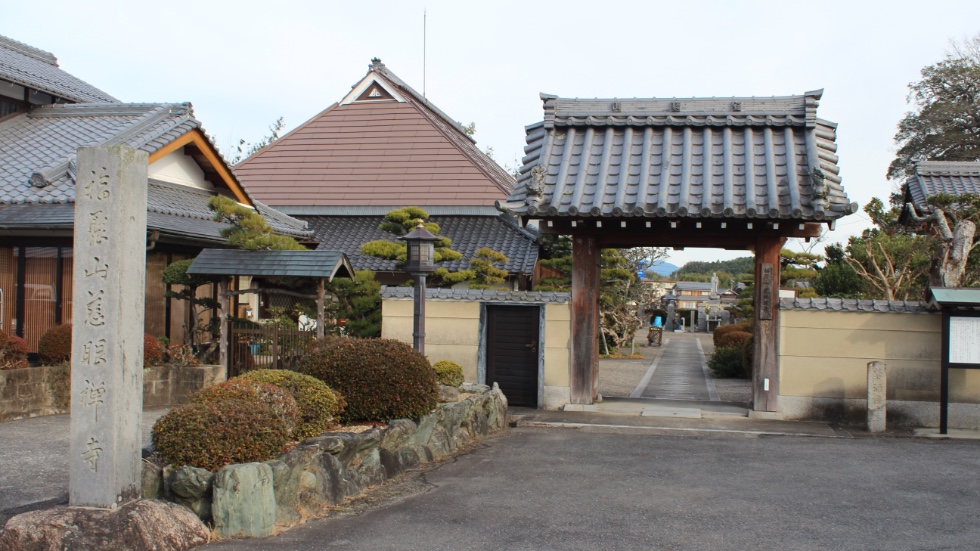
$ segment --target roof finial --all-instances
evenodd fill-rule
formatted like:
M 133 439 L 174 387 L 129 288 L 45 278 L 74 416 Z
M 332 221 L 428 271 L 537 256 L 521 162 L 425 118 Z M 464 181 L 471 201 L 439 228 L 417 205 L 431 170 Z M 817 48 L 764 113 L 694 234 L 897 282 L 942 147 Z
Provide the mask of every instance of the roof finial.
M 375 57 L 371 59 L 371 65 L 368 67 L 372 70 L 375 70 L 380 69 L 385 67 L 385 66 L 378 57 Z

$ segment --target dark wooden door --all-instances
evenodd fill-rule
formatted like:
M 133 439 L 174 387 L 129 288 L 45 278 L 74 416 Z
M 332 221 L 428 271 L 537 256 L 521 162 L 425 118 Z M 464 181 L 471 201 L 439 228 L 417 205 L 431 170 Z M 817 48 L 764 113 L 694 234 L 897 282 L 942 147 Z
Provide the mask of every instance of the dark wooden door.
M 496 382 L 507 398 L 510 406 L 538 407 L 539 333 L 539 307 L 501 306 L 487 306 L 487 340 L 486 381 L 489 386 Z

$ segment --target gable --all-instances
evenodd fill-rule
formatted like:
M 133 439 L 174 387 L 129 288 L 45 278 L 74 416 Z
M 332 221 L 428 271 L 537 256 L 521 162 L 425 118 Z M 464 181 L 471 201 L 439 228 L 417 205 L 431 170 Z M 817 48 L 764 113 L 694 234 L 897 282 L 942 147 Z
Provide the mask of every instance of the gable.
M 254 197 L 273 206 L 344 206 L 367 205 L 390 206 L 418 205 L 422 207 L 491 205 L 507 197 L 505 191 L 411 102 L 383 101 L 352 101 L 347 104 L 334 106 L 236 167 L 235 172 Z

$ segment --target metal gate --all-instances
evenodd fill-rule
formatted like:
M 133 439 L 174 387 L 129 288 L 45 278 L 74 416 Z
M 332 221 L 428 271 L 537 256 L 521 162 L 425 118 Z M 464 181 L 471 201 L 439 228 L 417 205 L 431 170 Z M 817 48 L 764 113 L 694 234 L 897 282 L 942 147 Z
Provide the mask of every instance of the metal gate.
M 257 369 L 296 369 L 300 360 L 305 352 L 315 340 L 317 332 L 280 328 L 276 323 L 264 327 L 238 326 L 232 324 L 229 331 L 228 372 L 229 379 L 244 372 Z

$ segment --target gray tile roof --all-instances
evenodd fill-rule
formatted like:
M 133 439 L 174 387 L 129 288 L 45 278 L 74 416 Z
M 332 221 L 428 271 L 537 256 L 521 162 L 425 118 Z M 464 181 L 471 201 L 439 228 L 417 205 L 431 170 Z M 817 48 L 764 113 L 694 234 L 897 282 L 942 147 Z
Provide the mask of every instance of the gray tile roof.
M 684 282 L 680 281 L 675 283 L 675 288 L 679 290 L 687 290 L 710 291 L 712 286 L 711 283 L 695 282 Z
M 125 144 L 151 153 L 192 129 L 200 128 L 200 123 L 194 118 L 191 106 L 186 104 L 81 104 L 44 106 L 0 122 L 0 203 L 61 203 L 74 201 L 74 162 L 77 149 L 86 146 Z
M 452 248 L 460 252 L 464 258 L 458 261 L 439 264 L 450 270 L 466 269 L 477 248 L 486 246 L 505 254 L 509 260 L 503 267 L 511 274 L 531 274 L 538 255 L 538 246 L 532 234 L 520 228 L 508 216 L 431 216 L 429 220 L 439 224 L 441 233 L 453 241 Z M 346 252 L 356 270 L 369 269 L 377 272 L 398 271 L 397 262 L 363 255 L 359 252 L 362 244 L 373 240 L 392 239 L 391 235 L 378 229 L 384 216 L 302 216 L 314 233 L 314 237 L 319 243 L 318 249 L 339 250 Z
M 57 59 L 52 54 L 8 38 L 0 36 L 0 79 L 31 88 L 74 102 L 119 102 L 116 98 L 69 74 L 58 67 Z
M 206 191 L 152 179 L 148 183 L 148 213 L 147 224 L 148 230 L 157 230 L 166 235 L 220 244 L 226 241 L 221 235 L 222 230 L 228 228 L 229 224 L 213 221 L 213 213 L 206 206 L 212 194 Z M 74 218 L 74 203 L 24 203 L 6 204 L 0 203 L 0 230 L 72 230 Z M 297 230 L 296 226 L 304 227 L 303 222 L 293 219 L 288 223 L 280 223 L 276 217 L 285 216 L 263 205 L 259 210 L 266 218 L 277 232 L 300 238 L 309 238 L 312 232 L 301 229 Z M 275 216 L 268 215 L 275 212 Z
M 916 162 L 915 175 L 907 180 L 906 201 L 910 201 L 920 210 L 926 210 L 928 206 L 927 200 L 931 197 L 941 194 L 957 195 L 968 194 L 980 194 L 980 162 L 922 161 Z
M 799 96 L 765 98 L 613 99 L 567 99 L 543 93 L 544 121 L 527 127 L 527 144 L 517 187 L 500 209 L 532 217 L 575 217 L 624 216 L 758 218 L 806 220 L 833 220 L 855 211 L 858 205 L 849 202 L 841 184 L 836 153 L 836 124 L 815 117 L 822 90 Z
M 0 122 L 0 207 L 4 215 L 1 227 L 21 227 L 70 226 L 75 195 L 74 176 L 76 151 L 80 147 L 98 145 L 127 144 L 151 154 L 187 132 L 202 127 L 195 118 L 190 104 L 80 104 L 43 106 Z M 206 204 L 212 193 L 184 186 L 151 181 L 148 190 L 149 229 L 157 229 L 177 235 L 222 241 L 220 231 L 228 226 L 214 221 Z M 304 223 L 256 201 L 256 208 L 278 232 L 302 238 L 311 236 Z M 67 205 L 67 208 L 29 208 L 54 205 Z
M 920 313 L 933 311 L 926 302 L 916 301 L 859 300 L 855 299 L 822 298 L 800 299 L 793 299 L 785 298 L 780 300 L 780 310 L 798 310 L 844 312 L 869 312 L 892 313 Z
M 569 303 L 572 295 L 566 292 L 548 292 L 514 291 L 441 288 L 427 288 L 426 293 L 426 300 L 456 300 L 490 302 L 529 303 L 541 304 L 546 303 Z M 414 299 L 414 289 L 410 287 L 401 287 L 383 286 L 381 290 L 381 297 L 387 299 Z
M 263 251 L 228 249 L 205 249 L 197 256 L 187 273 L 202 275 L 245 275 L 265 277 L 291 277 L 314 278 L 353 277 L 353 271 L 346 256 L 341 251 L 314 250 L 298 251 Z

